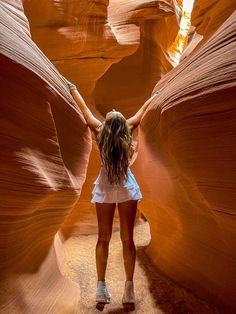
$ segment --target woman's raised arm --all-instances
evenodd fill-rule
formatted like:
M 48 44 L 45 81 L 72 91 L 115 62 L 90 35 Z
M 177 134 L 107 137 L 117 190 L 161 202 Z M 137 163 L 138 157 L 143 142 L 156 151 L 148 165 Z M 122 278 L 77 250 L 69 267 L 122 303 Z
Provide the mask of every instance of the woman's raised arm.
M 131 117 L 132 118 L 127 119 L 127 122 L 131 130 L 135 129 L 139 124 L 141 120 L 141 119 L 150 103 L 154 97 L 158 94 L 160 93 L 158 92 L 157 92 L 148 99 L 144 104 L 136 113 L 136 114 Z
M 78 91 L 75 85 L 67 81 L 70 92 L 73 98 L 81 110 L 84 117 L 88 125 L 93 131 L 97 132 L 99 126 L 100 127 L 102 123 L 102 122 L 95 117 L 90 110 L 81 96 Z

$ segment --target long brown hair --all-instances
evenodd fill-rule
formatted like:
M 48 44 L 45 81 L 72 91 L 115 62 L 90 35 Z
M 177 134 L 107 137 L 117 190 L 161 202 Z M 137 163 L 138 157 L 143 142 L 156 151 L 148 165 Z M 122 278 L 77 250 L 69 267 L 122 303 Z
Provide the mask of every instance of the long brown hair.
M 108 175 L 108 179 L 111 184 L 119 184 L 122 180 L 127 178 L 127 170 L 129 165 L 129 161 L 130 151 L 132 143 L 132 138 L 131 133 L 128 126 L 125 118 L 119 113 L 117 113 L 110 118 L 105 120 L 104 124 L 102 128 L 97 137 L 98 144 L 103 165 L 105 166 Z

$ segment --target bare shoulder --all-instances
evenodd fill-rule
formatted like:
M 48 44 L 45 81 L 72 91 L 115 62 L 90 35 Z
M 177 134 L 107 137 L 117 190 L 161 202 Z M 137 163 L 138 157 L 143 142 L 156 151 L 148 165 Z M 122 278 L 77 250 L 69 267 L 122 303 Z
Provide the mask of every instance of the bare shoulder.
M 129 129 L 132 130 L 133 126 L 131 120 L 130 122 L 130 118 L 125 120 L 127 121 L 126 122 Z

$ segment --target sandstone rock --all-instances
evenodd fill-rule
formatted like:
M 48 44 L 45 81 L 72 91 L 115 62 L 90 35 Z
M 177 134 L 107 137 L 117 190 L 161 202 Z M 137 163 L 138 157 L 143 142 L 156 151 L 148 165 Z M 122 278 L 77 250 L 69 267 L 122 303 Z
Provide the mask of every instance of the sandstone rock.
M 79 287 L 66 279 L 62 276 L 59 269 L 63 262 L 63 249 L 58 231 L 63 221 L 73 207 L 79 196 L 85 177 L 91 143 L 90 134 L 79 110 L 74 104 L 64 80 L 52 64 L 42 53 L 31 39 L 27 20 L 24 14 L 20 1 L 5 1 L 0 3 L 1 17 L 1 58 L 0 62 L 1 82 L 1 177 L 0 184 L 1 188 L 0 269 L 0 313 L 78 313 Z
M 191 23 L 195 28 L 196 34 L 195 39 L 196 41 L 196 37 L 203 36 L 201 42 L 198 37 L 198 40 L 200 43 L 198 47 L 199 48 L 205 43 L 233 12 L 236 8 L 236 2 L 233 0 L 222 1 L 212 0 L 204 1 L 206 0 L 195 0 L 192 12 L 191 19 Z
M 82 95 L 89 105 L 94 105 L 93 91 L 96 95 L 96 106 L 102 115 L 113 105 L 129 114 L 133 113 L 149 95 L 155 84 L 162 74 L 172 68 L 172 61 L 167 50 L 174 41 L 178 31 L 181 14 L 181 1 L 173 2 L 169 0 L 165 1 L 135 0 L 108 0 L 91 1 L 83 0 L 70 2 L 66 1 L 41 1 L 40 8 L 36 1 L 24 0 L 25 12 L 29 20 L 33 39 L 64 76 L 76 83 Z M 96 87 L 97 81 L 101 78 L 111 65 L 118 62 L 125 57 L 134 54 L 132 58 L 119 64 L 117 72 L 112 74 L 112 83 L 109 74 L 105 75 Z M 125 68 L 126 74 L 126 81 L 121 73 Z M 127 95 L 127 84 L 129 87 L 129 95 Z M 139 96 L 135 89 L 139 89 Z
M 138 43 L 134 40 L 130 40 L 128 44 L 121 45 L 117 40 L 110 25 L 107 20 L 107 10 L 108 0 L 90 1 L 85 0 L 68 2 L 69 1 L 42 1 L 39 8 L 37 1 L 24 0 L 24 4 L 25 12 L 29 20 L 33 39 L 47 56 L 56 66 L 62 74 L 77 85 L 82 95 L 89 105 L 93 99 L 92 94 L 97 81 L 113 63 L 120 61 L 125 56 L 131 54 L 137 49 Z
M 201 48 L 188 57 L 178 66 L 167 74 L 155 87 L 154 92 L 160 90 L 160 95 L 153 100 L 142 121 L 141 127 L 139 156 L 136 165 L 136 174 L 142 188 L 144 199 L 140 205 L 142 210 L 150 223 L 152 239 L 147 251 L 156 266 L 168 275 L 198 294 L 218 305 L 226 313 L 235 312 L 236 308 L 235 298 L 236 274 L 235 260 L 236 256 L 235 213 L 236 196 L 235 189 L 236 167 L 235 169 L 236 151 L 235 145 L 236 137 L 236 110 L 235 105 L 236 83 L 236 64 L 235 60 L 236 50 L 235 40 L 236 34 L 236 11 L 227 20 Z
M 113 107 L 129 116 L 143 103 L 158 80 L 163 77 L 153 91 L 160 90 L 161 95 L 154 99 L 141 124 L 139 157 L 135 166 L 137 179 L 141 186 L 144 198 L 139 205 L 151 226 L 152 239 L 147 251 L 156 266 L 169 276 L 203 297 L 211 300 L 228 313 L 235 312 L 234 290 L 236 273 L 235 266 L 235 165 L 235 127 L 236 123 L 235 102 L 235 13 L 230 16 L 236 4 L 232 1 L 209 1 L 197 0 L 192 16 L 196 32 L 185 53 L 186 57 L 178 67 L 166 74 L 172 67 L 169 49 L 173 45 L 178 29 L 181 1 L 166 1 L 110 0 L 86 1 L 41 1 L 39 6 L 37 1 L 23 0 L 24 8 L 29 20 L 34 40 L 63 74 L 75 83 L 88 103 L 100 117 Z M 10 0 L 1 3 L 1 63 L 1 127 L 2 136 L 1 173 L 1 224 L 0 235 L 1 265 L 0 300 L 2 313 L 25 312 L 78 313 L 79 289 L 60 275 L 64 257 L 60 226 L 65 237 L 76 234 L 96 232 L 95 209 L 90 203 L 92 185 L 99 168 L 98 149 L 93 149 L 88 170 L 88 175 L 80 200 L 78 199 L 85 176 L 91 144 L 90 134 L 78 109 L 73 103 L 62 77 L 31 40 L 27 21 L 24 16 L 20 2 Z M 53 301 L 50 293 L 53 289 Z
M 181 53 L 180 61 L 184 60 L 185 58 L 193 52 L 198 45 L 201 40 L 203 39 L 203 35 L 197 34 L 196 29 L 196 27 L 192 26 L 189 29 L 187 36 L 187 39 L 186 46 L 182 54 Z
M 137 51 L 116 64 L 112 65 L 102 77 L 98 81 L 95 91 L 95 100 L 96 106 L 103 115 L 112 108 L 119 110 L 127 117 L 135 113 L 149 96 L 157 81 L 168 71 L 172 68 L 174 63 L 169 52 L 170 47 L 174 42 L 179 29 L 179 22 L 181 15 L 181 9 L 177 2 L 167 1 L 141 1 L 111 0 L 108 9 L 108 20 L 118 41 L 122 43 L 128 37 L 130 42 L 134 37 L 139 44 Z M 133 32 L 134 26 L 137 31 Z
M 210 0 L 207 1 L 203 0 L 195 0 L 192 15 L 192 23 L 196 28 L 196 32 L 199 34 L 204 35 L 204 39 L 203 42 L 207 41 L 222 24 L 232 13 L 236 9 L 236 5 L 235 1 L 231 0 L 224 1 Z

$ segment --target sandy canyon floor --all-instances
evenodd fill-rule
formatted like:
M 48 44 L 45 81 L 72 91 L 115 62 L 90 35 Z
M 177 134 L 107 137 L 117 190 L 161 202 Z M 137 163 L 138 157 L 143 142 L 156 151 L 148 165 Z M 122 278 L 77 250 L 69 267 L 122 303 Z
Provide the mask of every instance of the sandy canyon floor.
M 212 314 L 218 313 L 217 311 L 185 289 L 179 286 L 161 273 L 153 266 L 145 252 L 145 248 L 150 240 L 149 224 L 140 218 L 134 230 L 134 237 L 137 249 L 137 255 L 134 279 L 135 287 L 136 304 L 135 310 L 130 313 L 140 313 L 151 314 L 157 313 L 180 314 Z M 66 257 L 63 272 L 65 276 L 79 284 L 81 288 L 81 307 L 77 313 L 100 313 L 96 308 L 95 298 L 96 286 L 95 247 L 98 235 L 90 235 L 71 238 L 65 243 L 66 251 Z M 116 314 L 125 313 L 121 302 L 125 280 L 122 256 L 122 248 L 119 236 L 119 232 L 115 231 L 112 236 L 110 247 L 106 278 L 107 286 L 112 294 L 112 302 L 104 307 L 103 313 L 112 313 Z

